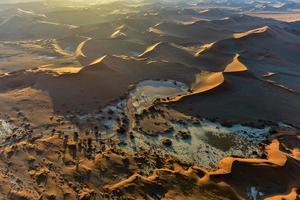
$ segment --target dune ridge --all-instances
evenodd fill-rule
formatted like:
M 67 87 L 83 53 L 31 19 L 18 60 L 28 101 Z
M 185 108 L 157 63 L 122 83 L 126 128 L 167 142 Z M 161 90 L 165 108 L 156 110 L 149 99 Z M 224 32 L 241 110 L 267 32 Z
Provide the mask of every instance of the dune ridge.
M 133 184 L 134 185 L 141 181 L 145 184 L 154 183 L 159 180 L 161 176 L 165 176 L 170 173 L 171 174 L 193 178 L 197 179 L 196 184 L 199 187 L 205 187 L 209 185 L 215 185 L 220 188 L 224 188 L 228 192 L 232 193 L 236 199 L 243 199 L 230 185 L 222 181 L 213 183 L 216 180 L 222 180 L 222 176 L 226 177 L 227 173 L 229 175 L 233 173 L 234 167 L 237 163 L 242 163 L 245 165 L 254 166 L 257 168 L 264 167 L 268 167 L 276 169 L 278 165 L 278 167 L 284 168 L 286 165 L 288 155 L 279 149 L 279 141 L 275 139 L 266 148 L 268 157 L 265 159 L 237 158 L 229 157 L 222 160 L 219 164 L 219 169 L 212 171 L 208 171 L 198 166 L 192 166 L 187 169 L 183 169 L 180 165 L 175 164 L 173 170 L 161 168 L 155 170 L 152 175 L 148 176 L 142 176 L 139 174 L 135 174 L 113 185 L 109 185 L 108 188 L 112 191 L 126 188 Z M 290 200 L 295 200 L 297 197 L 297 188 L 291 187 L 291 191 L 285 195 L 277 194 L 264 198 L 270 200 L 275 200 L 284 198 Z M 197 175 L 199 171 L 203 173 L 201 176 Z
M 230 64 L 228 64 L 223 72 L 203 72 L 196 75 L 196 79 L 194 83 L 191 86 L 191 92 L 185 95 L 181 95 L 164 102 L 175 102 L 180 100 L 185 97 L 191 96 L 206 92 L 214 89 L 217 88 L 223 84 L 226 80 L 224 76 L 224 73 L 236 73 L 248 71 L 248 68 L 242 63 L 238 59 L 240 55 L 236 54 Z
M 143 53 L 138 56 L 141 57 L 142 57 L 148 53 L 154 50 L 155 50 L 155 48 L 161 44 L 163 43 L 161 42 L 157 42 L 159 43 L 156 43 L 148 47 Z
M 195 55 L 196 57 L 200 55 L 201 53 L 210 48 L 215 44 L 213 43 L 208 43 L 210 44 L 205 44 L 201 46 Z
M 246 32 L 233 34 L 233 39 L 240 39 L 255 38 L 258 36 L 269 37 L 269 39 L 272 38 L 276 38 L 285 42 L 292 42 L 299 43 L 300 41 L 299 37 L 289 32 L 285 29 L 275 25 L 267 25 L 269 26 L 264 26 L 259 28 L 247 31 Z
M 289 194 L 283 195 L 273 195 L 275 196 L 265 198 L 265 200 L 283 200 L 281 199 L 290 200 L 296 200 L 298 198 L 297 189 L 298 188 L 292 188 Z
M 52 68 L 46 67 L 41 67 L 36 70 L 36 72 L 51 72 L 49 73 L 53 72 L 56 75 L 70 74 L 74 74 L 79 73 L 82 68 L 83 67 L 77 67 L 67 66 L 65 67 L 50 67 Z
M 213 172 L 209 172 L 210 175 L 227 174 L 231 173 L 233 164 L 236 161 L 248 163 L 260 164 L 264 164 L 267 165 L 270 163 L 280 166 L 285 166 L 287 159 L 287 155 L 279 149 L 280 145 L 279 141 L 277 140 L 273 140 L 270 145 L 266 146 L 266 150 L 268 157 L 267 159 L 255 159 L 243 158 L 239 158 L 227 157 L 220 161 L 219 165 L 219 169 Z
M 76 49 L 75 54 L 76 57 L 85 57 L 83 58 L 87 57 L 83 52 L 82 50 L 87 42 L 93 39 L 89 37 L 86 37 L 86 39 L 80 43 Z
M 241 33 L 237 33 L 233 34 L 233 38 L 238 39 L 248 36 L 252 35 L 253 34 L 258 34 L 266 32 L 271 28 L 269 26 L 265 26 L 260 28 L 255 29 L 245 32 Z
M 108 55 L 104 55 L 104 56 L 98 58 L 91 62 L 89 65 L 94 65 L 102 62 L 107 56 Z
M 73 54 L 61 48 L 56 39 L 55 39 L 53 43 L 53 45 L 54 51 L 63 56 L 69 56 L 69 57 L 73 56 Z
M 121 32 L 121 30 L 118 30 L 113 33 L 112 34 L 110 37 L 113 39 L 117 39 L 124 38 L 127 36 L 125 33 Z

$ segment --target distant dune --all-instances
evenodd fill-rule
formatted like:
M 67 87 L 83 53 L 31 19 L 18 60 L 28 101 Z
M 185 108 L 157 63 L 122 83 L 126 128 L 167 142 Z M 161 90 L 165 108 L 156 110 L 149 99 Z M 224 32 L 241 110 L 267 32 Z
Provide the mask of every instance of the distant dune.
M 0 27 L 0 39 L 3 40 L 7 39 L 12 40 L 36 39 L 49 38 L 54 38 L 63 36 L 69 33 L 71 28 L 70 26 L 61 24 L 38 20 L 35 19 L 33 20 L 29 18 L 20 16 L 14 16 L 9 19 L 1 24 Z
M 148 47 L 141 55 L 138 56 L 141 58 L 145 58 L 150 60 L 170 62 L 179 63 L 192 66 L 195 67 L 200 66 L 200 64 L 191 52 L 188 51 L 173 44 L 169 44 L 164 42 L 160 42 L 158 43 Z
M 296 10 L 297 11 L 280 12 L 258 12 L 248 13 L 251 15 L 260 17 L 265 18 L 275 19 L 278 20 L 288 22 L 292 22 L 299 21 L 300 19 L 300 12 Z

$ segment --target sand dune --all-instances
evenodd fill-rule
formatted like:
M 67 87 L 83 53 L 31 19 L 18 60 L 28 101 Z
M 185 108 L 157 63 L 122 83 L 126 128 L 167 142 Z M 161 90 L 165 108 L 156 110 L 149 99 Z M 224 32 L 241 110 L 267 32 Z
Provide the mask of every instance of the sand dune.
M 36 72 L 43 71 L 52 73 L 50 72 L 52 72 L 56 75 L 70 74 L 74 74 L 79 72 L 82 68 L 80 67 L 74 67 L 70 66 L 62 67 L 54 67 L 52 66 L 51 68 L 47 68 L 47 66 L 43 67 L 39 67 L 38 69 L 32 71 Z
M 241 55 L 237 54 L 233 59 L 233 61 L 231 63 L 227 65 L 224 71 L 225 72 L 241 72 L 246 71 L 248 70 L 246 66 L 242 63 L 240 62 L 239 57 Z
M 246 196 L 256 198 L 267 198 L 274 199 L 283 198 L 292 199 L 297 195 L 295 187 L 284 186 L 280 184 L 274 186 L 282 177 L 286 176 L 285 180 L 291 184 L 297 182 L 299 163 L 289 160 L 285 163 L 283 167 L 269 162 L 275 155 L 271 153 L 275 151 L 282 154 L 275 139 L 269 146 L 271 150 L 267 151 L 268 159 L 251 159 L 225 158 L 231 160 L 230 168 L 225 174 L 221 169 L 216 171 L 207 171 L 196 165 L 186 166 L 178 161 L 174 162 L 167 161 L 152 152 L 141 150 L 134 155 L 126 153 L 120 148 L 116 147 L 101 149 L 97 140 L 93 140 L 91 144 L 95 149 L 101 151 L 89 157 L 87 148 L 83 146 L 81 150 L 72 148 L 80 141 L 72 137 L 72 133 L 66 133 L 70 137 L 61 138 L 58 133 L 48 133 L 30 142 L 23 141 L 15 143 L 14 148 L 8 146 L 0 147 L 0 151 L 3 156 L 8 157 L 15 167 L 9 169 L 9 162 L 3 159 L 0 165 L 1 173 L 2 190 L 8 193 L 10 198 L 30 198 L 34 199 L 40 196 L 61 198 L 65 196 L 72 198 L 79 195 L 83 198 L 119 198 L 120 192 L 128 197 L 141 198 L 145 196 L 153 198 L 158 195 L 164 199 L 185 198 L 197 199 L 200 195 L 204 198 L 242 199 Z M 64 176 L 68 180 L 68 185 L 58 181 L 60 176 Z M 150 165 L 157 166 L 157 162 L 161 163 L 159 168 L 147 169 Z M 22 176 L 22 181 L 14 182 L 8 181 Z M 261 182 L 255 181 L 262 181 L 270 189 L 260 188 Z M 68 124 L 60 126 L 60 130 L 65 130 L 70 122 L 64 122 Z M 85 139 L 91 137 L 80 133 L 80 139 Z M 114 180 L 108 179 L 112 174 L 117 175 Z M 244 181 L 248 181 L 255 185 L 246 185 Z M 16 186 L 20 189 L 8 190 Z M 29 166 L 29 173 L 24 173 Z M 49 189 L 43 191 L 40 187 Z M 288 195 L 278 195 L 284 192 Z M 291 172 L 294 176 L 288 175 Z
M 116 39 L 119 38 L 117 39 L 124 38 L 126 37 L 126 34 L 121 32 L 122 31 L 118 30 L 114 32 L 111 36 L 112 39 Z
M 265 18 L 270 18 L 282 21 L 289 22 L 294 22 L 299 21 L 300 17 L 300 15 L 299 11 L 295 10 L 296 11 L 280 12 L 258 12 L 248 13 L 251 15 L 260 17 Z
M 211 48 L 214 44 L 215 43 L 208 43 L 210 44 L 205 44 L 201 46 L 195 55 L 197 57 L 198 56 L 207 49 Z
M 224 158 L 224 159 L 220 161 L 218 170 L 210 173 L 210 175 L 225 174 L 230 174 L 232 171 L 233 167 L 233 163 L 236 161 L 250 163 L 266 165 L 269 162 L 275 165 L 281 166 L 285 166 L 287 160 L 287 156 L 282 152 L 279 149 L 280 144 L 279 141 L 274 140 L 266 149 L 268 153 L 268 158 L 267 160 L 263 159 L 251 159 L 231 158 Z
M 176 45 L 172 43 L 170 44 L 165 42 L 162 42 L 155 44 L 147 48 L 144 53 L 143 53 L 138 57 L 148 59 L 154 61 L 163 61 L 168 62 L 181 63 L 189 66 L 196 67 L 200 66 L 200 64 L 195 57 L 194 58 L 193 52 L 186 48 L 179 46 Z
M 208 43 L 215 42 L 219 40 L 230 38 L 234 35 L 239 35 L 238 32 L 246 32 L 251 29 L 258 29 L 262 27 L 267 25 L 272 26 L 282 26 L 280 27 L 290 26 L 274 20 L 267 20 L 263 21 L 257 17 L 253 17 L 241 14 L 233 14 L 233 16 L 229 15 L 226 17 L 221 19 L 207 20 L 197 20 L 192 23 L 186 23 L 164 22 L 160 22 L 154 26 L 150 27 L 149 31 L 162 37 L 177 37 L 177 40 L 188 42 L 186 41 L 196 40 L 200 41 L 204 43 Z
M 87 41 L 81 50 L 86 53 L 85 57 L 80 56 L 80 62 L 84 65 L 88 65 L 98 58 L 103 56 L 106 55 L 114 55 L 121 56 L 136 57 L 143 52 L 147 45 L 145 44 L 141 44 L 133 41 L 129 41 L 126 39 L 118 40 L 120 39 L 98 40 L 93 39 L 88 41 Z
M 90 65 L 94 65 L 102 62 L 102 60 L 104 60 L 106 56 L 105 54 L 104 56 L 103 56 L 99 58 L 98 58 L 89 64 Z
M 217 87 L 222 84 L 225 80 L 222 72 L 219 72 L 215 73 L 204 73 L 197 75 L 196 82 L 193 84 L 192 89 L 192 90 L 194 94 L 201 93 L 208 91 Z
M 299 197 L 300 161 L 299 113 L 300 107 L 300 56 L 300 28 L 296 22 L 290 23 L 244 15 L 245 5 L 236 10 L 236 2 L 225 0 L 227 8 L 204 8 L 202 3 L 159 1 L 132 2 L 120 1 L 97 4 L 63 2 L 28 3 L 13 5 L 0 5 L 0 72 L 5 72 L 0 77 L 0 199 L 18 200 L 73 199 L 85 200 L 102 199 L 227 199 L 295 199 Z M 247 4 L 250 9 L 257 1 Z
M 125 31 L 129 29 L 125 24 L 124 24 L 120 26 L 115 29 L 115 32 L 112 33 L 110 37 L 110 38 L 115 39 L 123 39 L 127 37 L 126 33 L 124 33 Z
M 244 63 L 250 71 L 261 74 L 264 70 L 268 71 L 271 70 L 267 67 L 264 69 L 254 67 L 260 64 L 262 60 L 271 65 L 276 66 L 275 68 L 280 71 L 280 66 L 284 69 L 288 68 L 293 69 L 296 63 L 300 63 L 294 51 L 300 48 L 296 45 L 300 43 L 299 37 L 284 30 L 284 29 L 277 27 L 269 26 L 256 29 L 235 35 L 236 38 L 227 39 L 216 42 L 200 54 L 198 55 L 199 59 L 204 67 L 209 70 L 221 71 L 226 68 L 228 64 L 232 62 L 232 54 L 234 55 L 238 54 L 243 57 L 246 62 Z M 281 50 L 278 49 L 278 46 L 283 46 Z M 251 63 L 247 63 L 249 59 L 253 61 Z M 289 46 L 283 45 L 287 43 L 291 44 Z
M 213 117 L 218 116 L 219 120 L 229 119 L 236 122 L 240 122 L 245 120 L 250 121 L 254 120 L 258 118 L 263 119 L 269 119 L 273 121 L 284 121 L 293 124 L 299 124 L 299 119 L 297 113 L 297 108 L 295 108 L 296 103 L 299 99 L 298 95 L 272 85 L 257 79 L 247 72 L 242 74 L 238 73 L 224 73 L 225 83 L 205 94 L 194 95 L 183 98 L 182 100 L 171 104 L 171 108 L 193 116 L 198 116 Z M 290 104 L 284 104 L 287 98 L 294 103 Z M 285 112 L 289 110 L 288 114 Z M 262 102 L 261 99 L 265 99 Z
M 198 56 L 199 60 L 202 64 L 204 69 L 219 71 L 223 70 L 227 71 L 229 67 L 242 67 L 238 70 L 245 71 L 247 69 L 259 79 L 262 77 L 267 81 L 275 86 L 291 92 L 299 92 L 299 88 L 297 86 L 298 81 L 290 76 L 288 81 L 288 75 L 264 76 L 267 73 L 271 71 L 277 74 L 284 73 L 287 71 L 298 74 L 296 66 L 300 63 L 300 61 L 294 51 L 300 50 L 298 44 L 300 44 L 299 37 L 290 33 L 283 29 L 278 27 L 263 27 L 259 29 L 251 30 L 242 34 L 237 38 L 228 39 L 217 42 L 209 48 L 202 52 Z M 232 55 L 237 55 L 237 54 L 243 57 L 243 63 L 238 62 L 238 58 L 232 58 Z M 280 51 L 277 47 L 282 46 Z M 263 61 L 266 64 L 262 64 Z
M 24 85 L 30 85 L 40 90 L 48 91 L 50 96 L 53 100 L 55 110 L 67 110 L 71 108 L 88 110 L 103 106 L 112 101 L 116 100 L 126 93 L 128 89 L 128 86 L 142 80 L 149 79 L 165 79 L 178 80 L 189 85 L 194 81 L 193 77 L 197 70 L 177 63 L 154 63 L 150 64 L 146 61 L 142 61 L 122 58 L 113 56 L 105 56 L 101 62 L 85 67 L 75 74 L 64 74 L 58 77 L 54 77 L 50 74 L 39 72 L 40 73 L 30 72 L 20 72 L 14 75 L 13 78 L 5 79 L 7 78 L 1 79 L 4 90 L 9 89 L 11 85 L 15 89 L 19 87 L 19 80 Z M 85 87 L 84 92 L 79 88 Z M 86 98 L 81 98 L 83 94 Z
M 235 14 L 236 13 L 229 11 L 231 10 L 224 10 L 217 8 L 209 8 L 207 9 L 203 9 L 205 10 L 200 11 L 200 16 L 207 19 L 221 19 L 225 17 L 234 16 Z
M 284 199 L 289 200 L 293 200 L 298 198 L 297 189 L 298 188 L 292 188 L 291 192 L 289 194 L 283 195 L 277 195 L 270 197 L 264 199 L 266 200 L 279 200 Z
M 156 50 L 154 49 L 159 46 L 161 43 L 162 42 L 159 42 L 155 44 L 150 46 L 140 55 L 138 56 L 141 57 L 142 57 L 148 53 L 154 51 L 152 50 Z
M 231 31 L 224 29 L 208 25 L 204 22 L 195 23 L 186 25 L 185 24 L 181 24 L 168 22 L 163 22 L 165 23 L 161 23 L 154 27 L 154 33 L 159 33 L 159 35 L 163 35 L 171 37 L 177 37 L 184 41 L 188 42 L 189 41 L 200 41 L 204 43 L 209 43 L 214 42 L 221 39 L 229 38 L 232 33 Z M 217 33 L 222 32 L 222 35 Z
M 1 24 L 0 32 L 0 36 L 1 40 L 9 39 L 10 40 L 36 39 L 47 38 L 55 38 L 63 36 L 69 33 L 73 27 L 71 26 L 43 20 L 43 21 L 36 19 L 31 19 L 31 17 L 24 16 L 20 16 L 16 15 L 11 17 Z
M 207 92 L 212 90 L 218 87 L 224 83 L 225 79 L 223 75 L 223 72 L 203 72 L 201 73 L 196 75 L 196 79 L 194 83 L 191 84 L 191 89 L 185 93 L 172 97 L 166 99 L 162 99 L 161 102 L 164 103 L 168 103 L 177 102 L 184 98 L 195 95 Z
M 72 34 L 61 38 L 55 39 L 53 40 L 55 51 L 57 50 L 57 52 L 63 55 L 67 56 L 74 57 L 75 53 L 76 50 L 78 46 L 83 40 L 84 39 L 80 36 L 78 35 L 74 35 Z
M 281 28 L 277 26 L 265 26 L 260 28 L 248 31 L 244 33 L 239 33 L 234 35 L 234 37 L 238 39 L 243 38 L 247 38 L 256 37 L 253 35 L 262 36 L 274 38 L 277 38 L 281 40 L 282 41 L 291 42 L 293 41 L 298 43 L 300 38 L 295 35 L 290 33 L 282 28 Z
M 223 72 L 203 72 L 201 73 L 196 75 L 196 79 L 194 83 L 191 86 L 191 91 L 190 93 L 185 95 L 181 95 L 169 101 L 162 101 L 165 102 L 175 102 L 181 100 L 181 99 L 186 97 L 195 95 L 213 90 L 221 85 L 225 82 L 225 78 L 223 74 Z M 245 71 L 243 70 L 238 70 L 235 65 L 234 71 L 232 68 L 231 71 L 224 71 L 227 72 L 236 72 Z
M 57 40 L 54 40 L 53 47 L 54 51 L 59 54 L 63 56 L 72 56 L 74 55 L 70 52 L 63 49 L 62 48 L 58 43 Z
M 87 37 L 86 39 L 79 44 L 75 52 L 75 55 L 78 57 L 87 57 L 83 52 L 82 50 L 85 45 L 88 41 L 92 40 L 92 38 Z
M 251 34 L 257 34 L 266 32 L 269 28 L 268 26 L 264 26 L 266 27 L 262 27 L 257 29 L 252 30 L 242 33 L 237 33 L 233 35 L 234 37 L 235 38 L 240 39 L 238 38 L 242 38 Z

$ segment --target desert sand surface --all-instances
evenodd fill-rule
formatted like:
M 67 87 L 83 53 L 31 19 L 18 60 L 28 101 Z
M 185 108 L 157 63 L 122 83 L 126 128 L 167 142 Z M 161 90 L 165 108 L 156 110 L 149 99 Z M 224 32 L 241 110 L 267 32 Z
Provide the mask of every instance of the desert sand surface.
M 281 0 L 271 1 L 159 1 L 154 0 L 130 1 L 75 1 L 60 1 L 0 2 L 0 200 L 88 200 L 109 199 L 174 200 L 186 199 L 193 200 L 255 200 L 300 199 L 300 28 L 295 11 L 290 10 L 300 8 L 299 3 Z
M 295 22 L 300 20 L 300 11 L 292 11 L 288 12 L 258 12 L 252 13 L 249 15 L 257 16 L 263 18 L 268 18 L 282 21 L 289 22 Z

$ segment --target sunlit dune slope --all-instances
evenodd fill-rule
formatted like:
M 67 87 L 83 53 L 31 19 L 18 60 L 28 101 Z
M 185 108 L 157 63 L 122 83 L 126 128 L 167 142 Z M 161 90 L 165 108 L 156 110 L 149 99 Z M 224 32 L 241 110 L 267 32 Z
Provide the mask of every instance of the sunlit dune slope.
M 246 66 L 242 63 L 241 63 L 239 59 L 239 55 L 237 54 L 233 59 L 233 60 L 230 64 L 229 63 L 226 67 L 224 71 L 225 72 L 241 72 L 246 71 L 248 70 Z
M 192 86 L 192 90 L 194 94 L 205 92 L 213 89 L 221 85 L 224 81 L 224 77 L 222 72 L 210 73 L 205 73 L 205 72 L 196 76 L 196 81 Z

